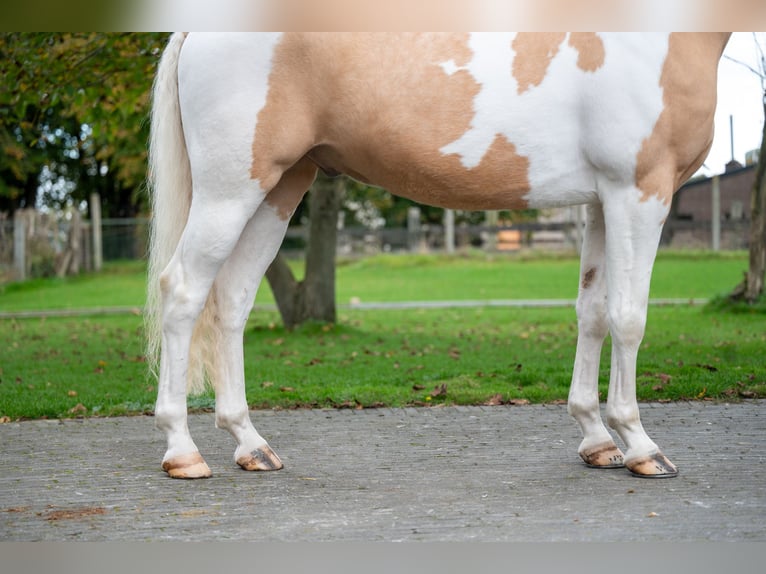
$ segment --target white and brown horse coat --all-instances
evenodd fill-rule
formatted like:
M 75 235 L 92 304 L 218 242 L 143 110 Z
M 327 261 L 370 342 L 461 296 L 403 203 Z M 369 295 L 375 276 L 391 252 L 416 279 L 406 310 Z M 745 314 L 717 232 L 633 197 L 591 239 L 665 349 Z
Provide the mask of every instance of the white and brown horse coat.
M 487 210 L 586 204 L 588 214 L 577 309 L 579 332 L 569 408 L 585 434 L 579 452 L 587 464 L 600 467 L 623 466 L 642 476 L 674 476 L 677 470 L 642 429 L 635 397 L 635 359 L 643 335 L 652 265 L 673 192 L 700 166 L 712 142 L 718 62 L 728 39 L 728 34 L 477 33 L 473 34 L 409 34 L 305 33 L 199 34 L 174 34 L 163 56 L 156 81 L 152 125 L 151 169 L 154 214 L 147 327 L 150 357 L 160 357 L 157 423 L 169 440 L 163 466 L 172 476 L 193 477 L 210 475 L 186 427 L 186 390 L 197 389 L 205 373 L 216 389 L 216 422 L 238 440 L 234 459 L 246 469 L 279 469 L 282 463 L 250 423 L 244 389 L 242 331 L 263 274 L 279 248 L 289 219 L 319 169 L 343 173 L 423 203 L 459 209 Z M 628 449 L 623 456 L 600 419 L 597 385 L 600 348 L 608 331 L 614 340 L 606 419 Z

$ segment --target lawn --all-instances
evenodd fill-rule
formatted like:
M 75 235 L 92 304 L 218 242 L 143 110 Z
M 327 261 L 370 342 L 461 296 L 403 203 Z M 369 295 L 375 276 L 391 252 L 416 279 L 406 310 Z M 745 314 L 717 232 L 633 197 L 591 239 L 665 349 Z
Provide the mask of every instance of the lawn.
M 338 325 L 307 325 L 293 332 L 284 332 L 274 311 L 253 312 L 245 337 L 246 373 L 250 405 L 257 408 L 346 407 L 565 401 L 577 337 L 573 308 L 527 309 L 480 307 L 476 308 L 367 311 L 340 309 Z M 8 419 L 145 413 L 152 411 L 157 387 L 146 375 L 142 346 L 141 316 L 133 315 L 66 318 L 0 320 L 0 416 Z M 766 316 L 762 313 L 733 313 L 685 305 L 651 308 L 646 336 L 638 360 L 640 400 L 717 399 L 740 400 L 744 397 L 766 397 L 766 361 L 762 358 L 766 337 Z M 338 301 L 358 297 L 363 301 L 447 299 L 574 298 L 577 281 L 577 262 L 572 258 L 509 259 L 482 257 L 386 257 L 343 263 L 338 270 Z M 141 305 L 143 298 L 143 267 L 139 264 L 113 266 L 101 275 L 65 280 L 38 281 L 8 288 L 0 296 L 0 309 Z M 733 287 L 747 264 L 744 254 L 719 256 L 664 254 L 658 262 L 652 286 L 652 297 L 712 297 Z M 609 341 L 602 354 L 600 389 L 605 399 L 609 368 Z M 211 408 L 212 393 L 189 399 L 192 408 Z M 268 289 L 263 289 L 259 302 L 269 302 Z
M 362 301 L 484 300 L 497 299 L 574 299 L 577 294 L 579 263 L 574 255 L 536 255 L 467 253 L 451 256 L 429 255 L 385 255 L 339 262 L 336 275 L 337 301 L 343 305 L 355 297 Z M 91 308 L 96 307 L 141 307 L 145 300 L 145 265 L 140 261 L 108 264 L 101 274 L 85 274 L 74 278 L 34 280 L 23 283 L 0 286 L 0 311 Z M 654 269 L 651 296 L 655 298 L 705 298 L 729 291 L 738 283 L 747 267 L 747 254 L 743 252 L 723 252 L 716 254 L 705 252 L 661 252 Z M 256 299 L 258 304 L 272 304 L 273 298 L 268 283 L 264 281 Z M 302 264 L 292 262 L 297 276 L 302 274 Z

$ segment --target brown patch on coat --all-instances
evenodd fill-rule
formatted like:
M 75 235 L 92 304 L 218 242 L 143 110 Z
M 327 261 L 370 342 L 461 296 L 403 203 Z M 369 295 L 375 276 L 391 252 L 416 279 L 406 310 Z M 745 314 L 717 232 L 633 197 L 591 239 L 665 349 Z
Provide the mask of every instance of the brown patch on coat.
M 569 45 L 578 51 L 578 55 L 577 66 L 582 70 L 588 72 L 594 72 L 604 65 L 605 57 L 605 48 L 602 40 L 596 33 L 588 32 L 571 32 L 569 39 Z
M 596 268 L 590 268 L 584 273 L 582 280 L 582 289 L 588 289 L 591 285 L 595 277 L 597 272 Z
M 551 62 L 558 52 L 560 46 L 566 37 L 566 33 L 518 33 L 512 42 L 512 47 L 515 53 L 512 68 L 512 75 L 517 80 L 519 94 L 523 93 L 532 87 L 540 85 L 545 77 Z
M 529 160 L 518 154 L 515 144 L 498 135 L 477 167 L 470 169 L 462 165 L 458 154 L 444 154 L 439 150 L 469 132 L 474 115 L 473 102 L 481 88 L 465 68 L 472 56 L 467 34 L 335 34 L 328 36 L 295 33 L 285 35 L 275 49 L 266 105 L 258 114 L 250 174 L 265 190 L 291 197 L 270 198 L 266 201 L 290 207 L 298 195 L 274 189 L 283 174 L 304 157 L 328 171 L 343 173 L 422 203 L 460 209 L 505 209 L 526 207 L 524 196 L 530 189 L 528 178 Z
M 638 154 L 634 181 L 642 193 L 641 202 L 654 197 L 668 205 L 677 189 L 699 168 L 711 147 L 713 139 L 713 125 L 717 94 L 717 73 L 718 63 L 729 36 L 728 34 L 674 33 L 670 35 L 668 50 L 659 82 L 663 92 L 663 109 L 649 137 L 645 139 Z
M 296 164 L 282 175 L 278 183 L 266 198 L 266 202 L 274 207 L 283 221 L 289 220 L 305 194 L 309 189 L 316 176 L 317 166 L 307 158 L 303 158 Z

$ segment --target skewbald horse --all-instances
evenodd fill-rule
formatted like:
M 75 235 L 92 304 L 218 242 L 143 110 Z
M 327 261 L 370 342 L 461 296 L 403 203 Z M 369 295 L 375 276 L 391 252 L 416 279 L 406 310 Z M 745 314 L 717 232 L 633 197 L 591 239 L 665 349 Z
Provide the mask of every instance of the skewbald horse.
M 636 396 L 636 358 L 645 327 L 651 271 L 673 193 L 700 166 L 712 144 L 718 65 L 729 34 L 480 33 L 476 34 L 196 34 L 175 33 L 163 53 L 154 85 L 149 167 L 153 209 L 147 312 L 148 358 L 159 378 L 155 423 L 168 437 L 162 466 L 172 478 L 198 478 L 212 475 L 188 431 L 186 396 L 211 382 L 216 394 L 216 424 L 236 439 L 235 462 L 246 470 L 277 470 L 283 463 L 252 425 L 246 400 L 243 361 L 243 332 L 259 283 L 278 250 L 292 213 L 320 170 L 345 174 L 423 203 L 457 209 L 488 210 L 586 205 L 587 212 L 577 304 L 578 338 L 568 408 L 585 436 L 577 451 L 587 465 L 602 468 L 623 467 L 642 477 L 672 477 L 678 471 L 642 428 Z M 600 352 L 608 332 L 613 339 L 606 419 L 626 447 L 624 455 L 601 420 L 597 386 Z

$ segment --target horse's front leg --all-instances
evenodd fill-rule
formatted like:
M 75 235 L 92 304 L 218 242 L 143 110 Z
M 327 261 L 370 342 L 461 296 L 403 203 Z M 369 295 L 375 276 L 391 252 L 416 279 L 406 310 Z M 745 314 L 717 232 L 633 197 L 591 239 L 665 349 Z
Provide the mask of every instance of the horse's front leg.
M 578 331 L 577 348 L 567 409 L 581 428 L 584 437 L 577 451 L 587 466 L 598 468 L 614 468 L 623 466 L 623 453 L 616 445 L 601 419 L 598 389 L 599 366 L 602 345 L 608 331 L 606 297 L 605 233 L 603 211 L 600 204 L 587 205 L 586 225 L 581 257 L 580 279 L 577 303 Z
M 641 200 L 638 188 L 629 188 L 604 195 L 604 210 L 606 229 L 607 285 L 607 313 L 612 342 L 611 369 L 606 413 L 608 424 L 617 432 L 627 447 L 624 464 L 636 476 L 659 478 L 677 476 L 677 470 L 645 432 L 640 419 L 636 395 L 636 368 L 638 351 L 645 331 L 651 275 L 663 224 L 670 207 L 655 197 Z

